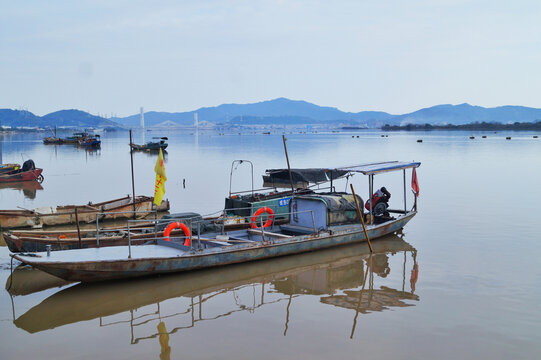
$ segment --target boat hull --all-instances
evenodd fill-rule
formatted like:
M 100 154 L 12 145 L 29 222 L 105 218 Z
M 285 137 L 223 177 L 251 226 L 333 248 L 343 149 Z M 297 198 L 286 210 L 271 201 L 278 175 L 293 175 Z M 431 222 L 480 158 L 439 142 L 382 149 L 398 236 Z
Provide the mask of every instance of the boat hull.
M 37 227 L 58 225 L 75 224 L 75 208 L 78 208 L 78 216 L 79 222 L 83 222 L 90 223 L 96 221 L 96 213 L 107 213 L 99 215 L 99 221 L 107 220 L 124 219 L 132 216 L 129 212 L 133 212 L 133 204 L 130 197 L 118 199 L 92 205 L 70 206 L 63 206 L 44 212 L 36 210 L 32 211 L 28 210 L 0 210 L 0 228 L 8 228 Z M 159 207 L 153 209 L 153 198 L 144 196 L 136 198 L 135 209 L 138 213 L 136 217 L 141 218 L 147 216 L 155 210 L 160 212 L 169 210 L 169 201 L 165 199 Z
M 21 172 L 13 174 L 8 173 L 6 174 L 1 174 L 0 177 L 0 183 L 31 181 L 36 180 L 41 174 L 43 170 L 44 169 L 38 168 L 36 168 L 36 169 L 28 171 Z
M 269 258 L 313 251 L 343 245 L 367 241 L 361 225 L 351 225 L 345 230 L 341 230 L 315 235 L 307 235 L 299 236 L 267 242 L 245 245 L 236 245 L 221 249 L 208 249 L 201 251 L 188 251 L 183 254 L 169 257 L 139 258 L 128 259 L 126 250 L 126 259 L 105 261 L 104 260 L 67 262 L 35 260 L 34 258 L 22 255 L 11 255 L 16 259 L 56 276 L 69 281 L 78 281 L 89 282 L 129 278 L 215 267 L 231 264 L 253 261 Z M 401 230 L 417 212 L 411 212 L 394 220 L 378 225 L 368 226 L 367 231 L 370 239 L 376 239 Z M 159 245 L 144 245 L 148 246 L 161 246 Z

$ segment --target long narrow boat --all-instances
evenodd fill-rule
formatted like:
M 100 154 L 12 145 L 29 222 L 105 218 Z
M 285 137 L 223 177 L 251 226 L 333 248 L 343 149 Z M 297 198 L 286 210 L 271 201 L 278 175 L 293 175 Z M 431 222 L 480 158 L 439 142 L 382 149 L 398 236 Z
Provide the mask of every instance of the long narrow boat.
M 32 230 L 11 230 L 2 233 L 3 239 L 11 252 L 42 252 L 47 250 L 48 245 L 52 251 L 87 248 L 128 245 L 128 229 L 125 224 L 121 226 L 114 226 L 100 227 L 98 236 L 95 225 L 88 229 L 82 229 Z M 154 239 L 163 237 L 166 226 L 173 221 L 181 221 L 186 222 L 192 220 L 200 223 L 201 234 L 219 230 L 223 227 L 225 231 L 239 230 L 251 226 L 249 221 L 237 223 L 238 218 L 210 217 L 202 217 L 194 212 L 186 214 L 170 214 L 156 220 L 150 219 L 131 226 L 129 230 L 131 243 L 135 245 L 143 244 Z M 183 234 L 182 230 L 172 230 L 170 235 L 175 236 Z M 275 220 L 275 224 L 281 224 L 285 222 L 280 219 Z
M 294 259 L 285 257 L 227 267 L 217 270 L 215 269 L 133 281 L 84 284 L 78 284 L 56 292 L 14 320 L 16 326 L 30 333 L 34 333 L 81 321 L 85 321 L 113 315 L 180 297 L 198 298 L 202 307 L 208 295 L 214 295 L 252 284 L 265 284 L 261 291 L 268 291 L 269 285 L 281 293 L 289 295 L 293 289 L 299 289 L 298 293 L 319 295 L 332 294 L 341 295 L 343 289 L 357 289 L 362 286 L 364 275 L 364 262 L 369 263 L 370 255 L 369 248 L 362 246 L 346 246 L 310 254 L 298 255 Z M 11 285 L 9 292 L 13 295 L 21 295 L 43 290 L 46 286 L 55 287 L 64 286 L 66 282 L 38 271 L 22 268 L 14 270 L 12 277 L 7 279 L 6 286 Z M 397 236 L 390 235 L 373 244 L 375 257 L 381 259 L 400 252 L 416 252 L 415 248 Z M 387 290 L 392 300 L 386 303 L 389 307 L 396 306 L 396 290 L 389 288 L 375 290 L 377 291 Z M 370 292 L 370 286 L 367 280 L 366 292 Z M 301 279 L 309 279 L 304 287 Z M 377 273 L 377 266 L 368 270 Z M 227 313 L 231 313 L 231 308 L 226 308 Z M 120 297 L 124 301 L 117 301 Z
M 6 228 L 37 227 L 70 224 L 75 224 L 75 209 L 77 209 L 79 222 L 84 222 L 88 223 L 96 221 L 97 216 L 99 220 L 124 219 L 134 215 L 129 213 L 134 208 L 131 196 L 124 197 L 94 204 L 90 203 L 86 205 L 71 205 L 52 207 L 43 207 L 30 210 L 0 210 L 0 228 Z M 165 199 L 160 206 L 156 208 L 153 204 L 153 198 L 145 196 L 137 196 L 135 200 L 135 209 L 137 212 L 137 217 L 144 217 L 155 211 L 169 211 L 169 201 Z
M 400 230 L 417 214 L 417 202 L 415 201 L 412 209 L 407 211 L 405 177 L 406 169 L 414 169 L 421 164 L 417 162 L 387 162 L 342 168 L 352 172 L 358 172 L 369 176 L 370 192 L 370 199 L 373 199 L 373 177 L 377 174 L 400 170 L 404 171 L 404 210 L 389 210 L 382 214 L 376 214 L 370 205 L 370 216 L 362 215 L 370 221 L 366 228 L 360 216 L 356 217 L 353 203 L 357 203 L 358 197 L 339 193 L 294 196 L 290 202 L 289 223 L 282 225 L 272 225 L 272 220 L 257 229 L 257 219 L 253 222 L 254 228 L 234 231 L 227 233 L 209 233 L 193 239 L 189 236 L 184 237 L 170 238 L 166 235 L 164 240 L 157 240 L 152 244 L 136 246 L 118 246 L 28 254 L 10 254 L 13 258 L 68 281 L 98 281 L 128 278 L 185 271 L 220 266 L 312 251 L 348 244 L 361 242 L 382 237 Z M 174 224 L 185 229 L 186 235 L 190 232 L 184 224 Z M 397 218 L 388 216 L 390 212 L 397 213 Z M 357 214 L 364 210 L 357 208 Z

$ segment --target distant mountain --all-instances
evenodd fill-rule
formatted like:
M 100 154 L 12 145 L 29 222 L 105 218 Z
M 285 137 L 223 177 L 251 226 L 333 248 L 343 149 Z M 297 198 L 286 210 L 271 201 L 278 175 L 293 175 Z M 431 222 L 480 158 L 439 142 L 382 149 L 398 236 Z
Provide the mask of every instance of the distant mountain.
M 446 124 L 459 125 L 480 122 L 495 122 L 504 124 L 518 122 L 533 122 L 541 120 L 541 109 L 531 108 L 520 106 L 504 106 L 492 108 L 486 108 L 478 106 L 473 106 L 466 103 L 458 105 L 439 105 L 423 109 L 407 114 L 395 116 L 388 124 L 393 125 L 422 124 L 428 124 L 437 125 Z
M 145 126 L 151 127 L 156 126 L 163 127 L 190 126 L 194 125 L 194 114 L 198 113 L 198 120 L 200 124 L 225 126 L 232 125 L 248 126 L 253 125 L 313 125 L 348 126 L 378 128 L 386 124 L 393 125 L 421 124 L 442 125 L 459 125 L 478 122 L 510 123 L 519 122 L 535 122 L 541 120 L 541 109 L 518 106 L 506 106 L 487 108 L 467 104 L 453 105 L 438 105 L 402 115 L 392 115 L 386 112 L 366 111 L 355 113 L 341 111 L 336 108 L 319 106 L 305 101 L 292 100 L 284 98 L 249 104 L 225 104 L 214 107 L 206 107 L 187 112 L 159 112 L 151 111 L 145 113 Z M 136 114 L 127 117 L 107 119 L 77 110 L 62 110 L 40 117 L 26 111 L 0 109 L 0 125 L 15 127 L 46 127 L 61 126 L 82 128 L 87 127 L 99 128 L 106 127 L 140 127 L 140 115 Z
M 21 127 L 38 127 L 42 126 L 41 118 L 28 111 L 20 110 L 4 109 L 0 109 L 0 126 Z
M 342 112 L 336 108 L 319 106 L 305 101 L 290 100 L 282 97 L 272 100 L 249 104 L 225 104 L 214 107 L 204 107 L 194 111 L 177 113 L 157 112 L 145 112 L 145 126 L 153 126 L 166 121 L 171 121 L 181 126 L 194 125 L 194 114 L 197 113 L 199 121 L 207 121 L 213 123 L 236 123 L 240 118 L 249 119 L 253 123 L 270 125 L 276 123 L 282 124 L 291 120 L 291 124 L 305 124 L 327 122 L 379 123 L 383 124 L 386 119 L 390 119 L 393 115 L 383 112 L 369 111 L 357 113 Z M 140 122 L 139 113 L 128 117 L 111 119 L 126 126 L 139 126 Z M 265 119 L 264 123 L 256 120 L 257 117 Z M 299 123 L 300 118 L 304 119 Z
M 44 122 L 58 126 L 73 127 L 91 127 L 95 128 L 114 127 L 120 126 L 116 122 L 78 110 L 73 109 L 71 110 L 63 110 L 51 113 L 46 115 L 41 118 Z
M 107 119 L 97 116 L 92 115 L 86 112 L 78 110 L 63 110 L 51 113 L 44 116 L 40 117 L 28 111 L 5 109 L 0 109 L 0 126 L 9 126 L 13 128 L 18 127 L 35 127 L 44 128 L 57 126 L 58 127 L 89 128 L 121 128 L 119 124 Z

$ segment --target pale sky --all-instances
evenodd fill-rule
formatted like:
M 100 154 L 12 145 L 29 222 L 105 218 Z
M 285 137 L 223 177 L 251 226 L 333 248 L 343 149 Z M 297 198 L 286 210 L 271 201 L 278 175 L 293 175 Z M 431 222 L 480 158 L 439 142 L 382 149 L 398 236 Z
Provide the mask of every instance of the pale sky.
M 541 1 L 400 0 L 346 1 L 204 1 L 138 1 L 134 0 L 80 1 L 22 1 L 0 0 L 0 108 L 23 108 L 39 115 L 62 109 L 78 108 L 95 114 L 124 116 L 137 113 L 142 105 L 148 111 L 188 111 L 224 103 L 250 103 L 281 97 L 307 101 L 348 111 L 378 110 L 400 114 L 443 103 L 459 104 L 464 102 L 487 107 L 507 105 L 541 106 Z

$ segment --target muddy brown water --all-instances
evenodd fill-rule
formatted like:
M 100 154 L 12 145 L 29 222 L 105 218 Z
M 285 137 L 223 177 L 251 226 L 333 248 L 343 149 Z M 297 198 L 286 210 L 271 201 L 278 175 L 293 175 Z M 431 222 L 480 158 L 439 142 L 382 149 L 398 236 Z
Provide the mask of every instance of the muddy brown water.
M 418 214 L 401 233 L 374 242 L 376 253 L 370 257 L 366 245 L 347 246 L 306 254 L 175 275 L 99 284 L 72 284 L 28 268 L 17 268 L 11 276 L 8 249 L 0 246 L 0 282 L 11 288 L 0 293 L 0 335 L 1 359 L 28 358 L 66 359 L 99 357 L 124 359 L 155 358 L 317 359 L 363 357 L 377 359 L 401 358 L 442 359 L 538 359 L 540 354 L 541 314 L 541 242 L 538 228 L 541 193 L 538 184 L 541 174 L 541 142 L 528 132 L 472 134 L 463 132 L 393 133 L 383 138 L 375 132 L 349 133 L 288 134 L 288 148 L 292 167 L 327 167 L 394 159 L 422 161 L 418 174 L 421 191 Z M 31 158 L 44 170 L 45 182 L 31 189 L 3 187 L 0 191 L 0 209 L 9 209 L 96 202 L 131 194 L 127 134 L 104 134 L 102 149 L 90 152 L 68 145 L 43 145 L 38 134 L 19 134 L 2 137 L 3 163 Z M 171 132 L 165 166 L 168 177 L 166 188 L 173 212 L 195 211 L 205 215 L 219 211 L 229 190 L 230 165 L 233 159 L 248 159 L 254 162 L 254 183 L 259 188 L 264 169 L 286 167 L 280 135 L 191 133 Z M 155 154 L 134 153 L 136 194 L 151 194 L 153 189 Z M 376 186 L 386 186 L 391 192 L 391 206 L 401 208 L 403 199 L 401 174 L 376 175 Z M 233 191 L 251 187 L 249 167 L 242 165 L 233 174 Z M 367 199 L 367 181 L 358 174 L 350 179 L 359 195 Z M 336 182 L 337 190 L 346 189 L 346 182 Z M 142 142 L 144 134 L 136 133 L 136 138 Z M 408 208 L 413 202 L 408 190 Z

